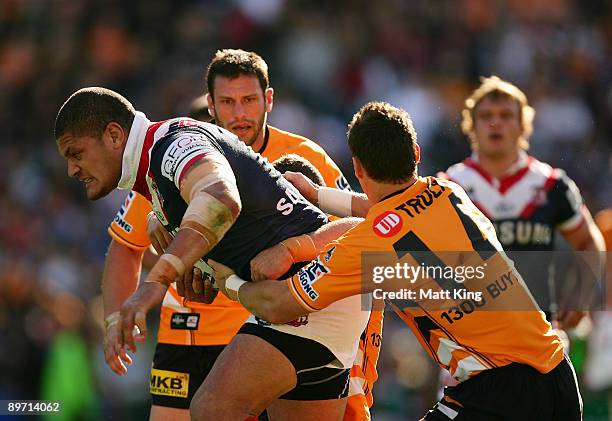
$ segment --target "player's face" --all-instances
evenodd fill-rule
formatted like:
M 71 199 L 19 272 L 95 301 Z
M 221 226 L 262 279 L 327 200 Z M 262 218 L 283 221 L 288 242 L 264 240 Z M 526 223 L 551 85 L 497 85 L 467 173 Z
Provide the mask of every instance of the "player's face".
M 478 104 L 475 109 L 474 116 L 474 127 L 472 135 L 478 146 L 479 155 L 493 157 L 500 157 L 515 153 L 520 149 L 519 142 L 519 138 L 523 134 L 523 130 L 520 120 L 519 103 L 515 100 L 509 97 L 495 98 L 485 97 Z
M 59 153 L 67 160 L 67 170 L 68 176 L 76 178 L 85 184 L 86 193 L 88 200 L 96 200 L 110 193 L 117 185 L 121 176 L 122 154 L 122 148 L 118 149 L 108 137 L 106 133 L 100 138 L 88 136 L 78 136 L 67 133 L 57 141 Z
M 252 145 L 258 141 L 263 140 L 267 112 L 271 111 L 274 91 L 270 88 L 263 92 L 258 79 L 255 75 L 241 75 L 236 78 L 229 78 L 221 76 L 217 76 L 214 81 L 214 96 L 209 103 L 209 107 L 213 112 L 217 124 L 235 134 L 242 141 L 248 145 Z

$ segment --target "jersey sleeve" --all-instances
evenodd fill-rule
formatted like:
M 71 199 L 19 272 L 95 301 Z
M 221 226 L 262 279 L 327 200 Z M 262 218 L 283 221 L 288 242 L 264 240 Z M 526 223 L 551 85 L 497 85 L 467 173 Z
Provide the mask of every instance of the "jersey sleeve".
M 180 189 L 180 183 L 189 168 L 196 162 L 203 157 L 214 153 L 221 154 L 219 150 L 212 144 L 210 140 L 200 133 L 188 131 L 176 132 L 168 141 L 169 143 L 165 148 L 161 162 L 161 175 L 174 183 L 176 187 Z
M 121 207 L 110 224 L 107 231 L 114 240 L 134 250 L 142 250 L 148 247 L 151 243 L 147 234 L 147 216 L 152 209 L 150 203 L 141 195 L 133 191 L 130 191 Z
M 319 256 L 287 281 L 290 290 L 294 297 L 304 308 L 310 312 L 321 310 L 334 302 L 350 296 L 362 293 L 360 251 L 347 236 L 331 243 L 321 252 Z
M 556 221 L 558 228 L 562 231 L 570 231 L 581 225 L 584 221 L 584 217 L 582 212 L 583 202 L 580 192 L 575 182 L 568 177 L 564 171 L 557 169 L 559 174 L 559 178 L 553 189 L 553 193 L 557 198 L 559 205 L 556 217 Z

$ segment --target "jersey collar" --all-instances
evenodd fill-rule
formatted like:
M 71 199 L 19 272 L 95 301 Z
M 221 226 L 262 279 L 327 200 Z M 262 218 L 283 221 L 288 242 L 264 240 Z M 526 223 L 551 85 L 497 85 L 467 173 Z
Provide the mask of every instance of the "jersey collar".
M 390 199 L 400 195 L 415 196 L 423 191 L 430 181 L 426 178 L 419 176 L 412 185 L 403 188 L 398 190 L 384 197 L 378 202 L 372 206 L 368 212 L 368 215 L 373 212 L 377 213 L 379 208 L 389 206 L 386 202 Z
M 525 176 L 529 170 L 531 164 L 534 160 L 534 158 L 528 155 L 525 151 L 521 150 L 518 157 L 517 161 L 513 164 L 499 177 L 494 177 L 489 173 L 480 165 L 478 153 L 474 152 L 471 157 L 465 160 L 464 164 L 479 173 L 483 178 L 485 180 L 501 193 L 504 194 Z
M 118 186 L 119 189 L 124 189 L 128 190 L 132 188 L 136 180 L 143 146 L 145 138 L 150 122 L 147 118 L 144 113 L 136 111 L 123 155 L 122 166 L 122 174 Z
M 267 124 L 264 129 L 265 131 L 263 143 L 261 147 L 258 151 L 255 151 L 256 153 L 263 154 L 268 144 L 270 132 L 269 127 Z
M 501 177 L 506 177 L 514 174 L 528 166 L 530 162 L 530 158 L 528 154 L 523 150 L 519 151 L 519 152 L 517 161 L 508 168 Z M 480 165 L 480 159 L 479 155 L 476 151 L 472 153 L 471 158 L 468 158 L 465 163 L 478 166 L 481 171 L 486 172 Z

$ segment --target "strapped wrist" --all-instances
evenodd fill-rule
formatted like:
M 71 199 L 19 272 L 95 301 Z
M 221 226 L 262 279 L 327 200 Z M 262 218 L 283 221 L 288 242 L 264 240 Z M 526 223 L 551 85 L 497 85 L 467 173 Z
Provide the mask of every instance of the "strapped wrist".
M 326 213 L 342 217 L 352 216 L 352 193 L 347 191 L 326 187 L 319 187 L 317 195 L 319 208 Z
M 230 291 L 233 292 L 236 298 L 234 301 L 236 301 L 240 302 L 239 297 L 239 289 L 247 282 L 242 279 L 237 275 L 236 274 L 232 274 L 226 279 L 225 286 L 226 291 Z
M 104 319 L 104 328 L 106 332 L 110 327 L 111 327 L 117 324 L 118 324 L 120 317 L 120 313 L 119 311 L 115 311 L 109 315 Z

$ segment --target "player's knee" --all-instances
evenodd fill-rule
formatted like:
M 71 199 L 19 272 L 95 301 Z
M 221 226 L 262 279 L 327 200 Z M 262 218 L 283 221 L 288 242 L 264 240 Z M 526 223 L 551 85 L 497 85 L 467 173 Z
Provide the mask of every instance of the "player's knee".
M 216 407 L 216 403 L 213 394 L 204 390 L 199 390 L 193 398 L 190 404 L 190 412 L 192 421 L 202 421 L 212 419 L 216 416 L 219 409 Z
M 203 390 L 194 397 L 190 405 L 190 412 L 192 421 L 202 421 L 242 419 L 247 419 L 252 416 L 258 414 L 258 412 L 251 402 L 246 402 L 236 399 L 223 399 L 223 397 L 216 395 L 205 390 Z

